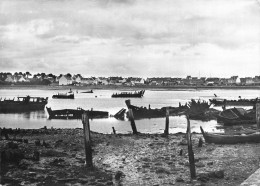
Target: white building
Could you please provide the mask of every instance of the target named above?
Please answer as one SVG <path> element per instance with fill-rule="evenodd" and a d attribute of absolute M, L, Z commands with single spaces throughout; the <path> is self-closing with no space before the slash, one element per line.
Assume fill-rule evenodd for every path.
<path fill-rule="evenodd" d="M 10 75 L 9 74 L 5 80 L 7 82 L 13 82 L 11 83 L 15 82 L 14 77 Z"/>
<path fill-rule="evenodd" d="M 144 85 L 145 81 L 143 78 L 132 78 L 131 81 L 132 84 L 135 85 Z"/>
<path fill-rule="evenodd" d="M 79 75 L 74 75 L 72 79 L 73 79 L 73 82 L 80 84 L 82 79 L 83 78 Z"/>
<path fill-rule="evenodd" d="M 59 79 L 59 85 L 71 85 L 72 83 L 72 78 L 65 75 L 62 75 Z"/>

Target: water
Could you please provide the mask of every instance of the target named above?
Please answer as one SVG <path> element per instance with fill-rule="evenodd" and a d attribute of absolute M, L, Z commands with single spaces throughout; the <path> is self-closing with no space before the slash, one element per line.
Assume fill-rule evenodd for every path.
<path fill-rule="evenodd" d="M 67 91 L 49 90 L 35 90 L 27 89 L 29 90 L 13 89 L 0 89 L 0 97 L 13 99 L 13 97 L 31 95 L 29 96 L 50 97 L 47 106 L 52 108 L 53 110 L 66 108 L 75 109 L 78 107 L 85 109 L 89 109 L 93 108 L 94 110 L 107 111 L 112 115 L 118 112 L 122 108 L 126 108 L 125 102 L 126 98 L 111 98 L 112 93 L 120 91 L 110 90 L 94 90 L 94 93 L 90 94 L 86 93 L 79 93 L 85 91 L 80 89 L 78 94 L 75 93 L 75 100 L 67 99 L 51 99 L 52 95 L 58 92 L 65 92 Z M 227 90 L 217 89 L 215 90 L 169 90 L 151 91 L 147 90 L 143 98 L 131 98 L 131 104 L 138 106 L 147 106 L 150 104 L 151 108 L 158 108 L 166 106 L 178 106 L 179 102 L 184 104 L 192 99 L 200 99 L 207 100 L 211 98 L 216 94 L 221 98 L 232 99 L 238 99 L 238 95 L 244 98 L 253 98 L 260 97 L 260 93 L 259 90 Z M 40 128 L 44 126 L 58 128 L 82 128 L 81 120 L 61 120 L 55 119 L 49 120 L 48 115 L 46 110 L 40 111 L 13 114 L 13 113 L 8 114 L 0 113 L 0 127 L 15 128 L 24 128 L 29 129 L 36 128 Z M 112 117 L 104 119 L 94 119 L 90 121 L 91 130 L 103 133 L 111 133 L 113 126 L 117 131 L 119 133 L 127 133 L 131 132 L 130 121 L 121 121 Z M 148 119 L 136 120 L 136 124 L 138 131 L 148 133 L 162 133 L 165 126 L 165 118 L 156 118 L 154 119 Z M 185 116 L 179 117 L 170 117 L 169 130 L 170 133 L 182 132 L 186 132 L 187 123 Z M 191 131 L 200 132 L 199 126 L 202 126 L 206 131 L 213 132 L 220 132 L 215 128 L 218 126 L 217 121 L 213 120 L 206 122 L 191 120 Z"/>

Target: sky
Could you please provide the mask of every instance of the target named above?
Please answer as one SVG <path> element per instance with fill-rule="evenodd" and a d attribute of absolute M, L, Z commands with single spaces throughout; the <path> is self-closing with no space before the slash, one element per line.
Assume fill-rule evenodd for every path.
<path fill-rule="evenodd" d="M 191 0 L 187 1 L 179 0 L 0 0 L 0 71 L 5 72 L 28 71 L 32 73 L 41 72 L 59 74 L 71 73 L 76 74 L 80 73 L 85 76 L 162 77 L 184 77 L 188 75 L 199 77 L 229 77 L 235 75 L 242 77 L 260 75 L 260 0 Z"/>

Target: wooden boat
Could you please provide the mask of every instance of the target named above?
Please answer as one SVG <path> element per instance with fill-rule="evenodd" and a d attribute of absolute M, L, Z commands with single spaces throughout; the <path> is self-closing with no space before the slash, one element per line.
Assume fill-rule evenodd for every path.
<path fill-rule="evenodd" d="M 52 98 L 57 99 L 74 99 L 74 93 L 59 93 L 57 94 L 52 96 Z"/>
<path fill-rule="evenodd" d="M 149 108 L 143 107 L 139 107 L 132 105 L 131 106 L 131 102 L 130 100 L 126 100 L 125 102 L 127 106 L 128 109 L 132 109 L 133 113 L 135 119 L 148 118 L 152 118 L 165 117 L 166 115 L 166 111 L 164 112 L 163 113 L 162 109 L 151 109 L 149 104 Z M 128 118 L 128 114 L 127 112 L 127 116 Z"/>
<path fill-rule="evenodd" d="M 185 107 L 180 107 L 182 108 L 177 107 L 173 107 L 169 106 L 169 107 L 156 108 L 152 108 L 151 109 L 150 104 L 148 108 L 144 107 L 139 107 L 132 105 L 130 100 L 129 99 L 125 101 L 126 104 L 128 109 L 132 109 L 133 113 L 135 119 L 150 118 L 156 118 L 165 117 L 166 115 L 166 109 L 169 109 L 169 114 L 172 115 L 178 115 L 178 113 L 183 111 L 187 108 Z M 127 113 L 127 118 L 128 116 L 128 111 Z"/>
<path fill-rule="evenodd" d="M 85 91 L 80 93 L 93 93 L 93 90 L 89 90 L 91 91 Z"/>
<path fill-rule="evenodd" d="M 105 111 L 86 110 L 80 108 L 74 109 L 69 109 L 53 110 L 49 107 L 46 107 L 47 111 L 49 115 L 49 119 L 81 119 L 84 111 L 88 112 L 88 115 L 90 119 L 97 118 L 108 118 L 109 113 Z"/>
<path fill-rule="evenodd" d="M 211 104 L 203 100 L 197 100 L 191 99 L 187 106 L 187 113 L 189 114 L 189 118 L 195 120 L 210 121 L 208 120 L 216 119 L 216 112 L 219 113 L 216 110 L 212 109 L 210 109 Z"/>
<path fill-rule="evenodd" d="M 224 106 L 222 105 L 231 106 L 254 106 L 257 104 L 255 103 L 260 103 L 260 99 L 257 98 L 253 99 L 245 99 L 231 100 L 216 98 L 214 99 L 209 99 L 210 103 L 211 103 L 215 106 Z"/>
<path fill-rule="evenodd" d="M 29 111 L 40 110 L 44 110 L 45 105 L 48 103 L 48 97 L 45 98 L 41 97 L 36 97 L 27 96 L 23 97 L 17 97 L 16 101 L 15 98 L 11 100 L 3 99 L 5 100 L 0 100 L 0 112 L 20 112 Z"/>
<path fill-rule="evenodd" d="M 111 97 L 114 98 L 139 98 L 143 97 L 143 96 L 145 92 L 145 90 L 140 90 L 142 91 L 129 92 L 113 93 Z"/>
<path fill-rule="evenodd" d="M 219 114 L 217 117 L 217 119 L 218 123 L 222 123 L 227 126 L 230 125 L 248 124 L 252 124 L 256 123 L 255 114 L 254 115 L 255 111 L 253 109 L 250 114 L 245 109 L 241 108 L 230 108 L 232 109 L 227 109 L 219 113 Z"/>
<path fill-rule="evenodd" d="M 245 134 L 236 134 L 232 135 L 224 134 L 220 134 L 208 133 L 204 132 L 203 128 L 201 126 L 200 128 L 201 132 L 204 138 L 207 143 L 224 144 L 230 144 L 245 143 L 256 142 L 260 142 L 260 132 L 249 133 Z"/>
<path fill-rule="evenodd" d="M 132 109 L 134 117 L 135 118 L 139 119 L 144 118 L 154 118 L 165 117 L 166 115 L 166 109 L 170 110 L 169 111 L 169 115 L 172 116 L 182 115 L 187 113 L 188 114 L 189 114 L 190 119 L 207 121 L 214 118 L 215 119 L 215 114 L 213 118 L 211 112 L 207 113 L 205 111 L 209 111 L 209 107 L 210 105 L 206 102 L 197 101 L 193 100 L 187 104 L 183 105 L 179 104 L 179 107 L 171 107 L 171 106 L 159 108 L 152 109 L 149 104 L 149 108 L 143 107 L 139 107 L 132 105 L 130 100 L 126 100 L 125 102 L 127 106 L 128 109 Z"/>
<path fill-rule="evenodd" d="M 120 120 L 124 120 L 125 116 L 126 109 L 123 108 L 115 114 L 114 117 L 115 118 Z"/>

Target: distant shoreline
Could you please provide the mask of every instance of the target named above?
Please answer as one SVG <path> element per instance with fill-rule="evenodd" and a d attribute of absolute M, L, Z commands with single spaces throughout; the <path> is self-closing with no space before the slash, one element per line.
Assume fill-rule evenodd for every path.
<path fill-rule="evenodd" d="M 100 85 L 80 86 L 60 86 L 32 85 L 12 85 L 14 86 L 6 85 L 2 85 L 1 84 L 0 89 L 29 89 L 50 90 L 70 90 L 68 89 L 77 90 L 99 90 L 97 89 L 106 90 L 129 90 L 127 91 L 136 90 L 143 90 L 164 91 L 171 91 L 192 90 L 213 90 L 217 89 L 234 90 L 246 90 L 244 89 L 260 90 L 260 86 L 196 86 L 152 86 L 148 85 L 140 86 L 126 86 L 106 85 Z"/>

